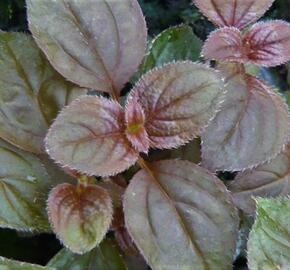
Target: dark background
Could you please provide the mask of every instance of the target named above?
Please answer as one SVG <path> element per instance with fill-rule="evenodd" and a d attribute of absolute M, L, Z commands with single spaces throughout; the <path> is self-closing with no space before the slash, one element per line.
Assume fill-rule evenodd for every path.
<path fill-rule="evenodd" d="M 153 37 L 166 28 L 183 23 L 191 25 L 195 34 L 204 40 L 210 31 L 214 29 L 213 25 L 206 20 L 191 3 L 189 0 L 139 0 L 147 21 L 150 37 Z M 29 233 L 18 233 L 12 230 L 0 229 L 0 256 L 2 256 L 44 265 L 61 247 L 59 243 L 53 235 L 32 235 Z M 0 0 L 0 29 L 4 31 L 23 31 L 28 32 L 25 5 L 25 0 Z M 290 96 L 290 74 L 288 65 L 284 65 L 268 70 L 264 70 L 263 76 L 273 85 L 279 88 L 279 91 L 288 99 Z M 277 0 L 270 10 L 265 15 L 264 19 L 282 19 L 290 21 L 290 0 Z M 236 261 L 236 269 L 245 269 L 245 259 L 241 258 Z"/>

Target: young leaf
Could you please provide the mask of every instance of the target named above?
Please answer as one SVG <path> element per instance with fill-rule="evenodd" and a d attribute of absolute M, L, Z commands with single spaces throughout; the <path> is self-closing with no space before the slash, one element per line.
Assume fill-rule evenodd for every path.
<path fill-rule="evenodd" d="M 219 60 L 226 61 L 231 61 L 244 62 L 248 59 L 244 54 L 243 41 L 241 33 L 239 29 L 232 27 L 225 27 L 218 29 L 210 34 L 210 35 L 204 44 L 202 51 L 202 55 L 207 59 Z"/>
<path fill-rule="evenodd" d="M 275 269 L 280 270 L 288 270 L 290 263 L 290 226 L 289 228 L 290 220 L 290 198 L 278 198 L 276 199 L 257 199 L 257 214 L 256 221 L 250 234 L 248 245 L 248 263 L 250 270 L 270 270 Z"/>
<path fill-rule="evenodd" d="M 43 151 L 43 140 L 49 125 L 56 115 L 60 108 L 67 104 L 74 96 L 82 94 L 83 90 L 66 81 L 55 72 L 35 44 L 30 36 L 20 33 L 10 33 L 0 32 L 0 105 L 1 109 L 0 116 L 0 137 L 21 148 L 27 151 L 39 153 Z"/>
<path fill-rule="evenodd" d="M 140 104 L 136 103 L 134 101 L 132 102 L 128 102 L 125 113 L 126 126 L 126 135 L 128 139 L 132 144 L 137 151 L 147 153 L 149 149 L 149 140 L 148 135 L 145 128 L 145 114 Z"/>
<path fill-rule="evenodd" d="M 39 46 L 43 50 L 54 67 L 66 78 L 82 86 L 116 94 L 120 92 L 123 86 L 135 72 L 143 57 L 145 52 L 147 35 L 145 21 L 137 0 L 126 0 L 122 1 L 108 0 L 75 1 L 71 0 L 54 1 L 48 0 L 28 0 L 27 2 L 29 25 L 31 31 Z"/>
<path fill-rule="evenodd" d="M 220 66 L 224 71 L 228 83 L 227 87 L 228 91 L 225 102 L 216 117 L 202 135 L 202 155 L 203 165 L 208 168 L 216 171 L 220 170 L 237 171 L 254 167 L 267 161 L 275 157 L 288 142 L 289 138 L 290 119 L 288 113 L 288 108 L 283 99 L 266 85 L 256 78 L 249 75 L 245 75 L 233 64 Z"/>
<path fill-rule="evenodd" d="M 177 269 L 181 270 L 198 269 L 222 270 L 232 269 L 232 262 L 238 230 L 238 216 L 229 194 L 220 180 L 206 170 L 188 161 L 172 160 L 167 160 L 150 164 L 151 173 L 142 170 L 136 174 L 130 183 L 124 198 L 124 206 L 126 226 L 134 241 L 146 259 L 151 268 L 166 270 Z"/>
<path fill-rule="evenodd" d="M 49 267 L 52 267 L 58 270 L 70 270 L 74 269 L 79 270 L 88 270 L 92 269 L 105 270 L 127 270 L 127 268 L 121 254 L 119 249 L 115 242 L 111 239 L 105 239 L 100 245 L 88 253 L 81 255 L 75 254 L 70 251 L 66 249 L 62 249 L 48 264 Z"/>
<path fill-rule="evenodd" d="M 56 270 L 55 268 L 49 267 L 45 267 L 38 265 L 27 263 L 17 261 L 8 259 L 3 257 L 0 257 L 0 269 L 3 270 Z"/>
<path fill-rule="evenodd" d="M 20 150 L 5 142 L 0 139 L 0 173 L 1 177 L 0 182 L 0 195 L 1 199 L 0 210 L 0 227 L 26 231 L 47 231 L 50 229 L 47 219 L 45 209 L 45 204 L 46 196 L 50 187 L 50 179 L 40 160 L 35 156 L 29 153 Z"/>
<path fill-rule="evenodd" d="M 160 68 L 155 69 L 142 76 L 130 94 L 127 106 L 137 106 L 141 105 L 145 115 L 145 128 L 149 137 L 151 147 L 165 149 L 176 147 L 186 143 L 200 134 L 216 114 L 224 97 L 224 91 L 223 82 L 220 75 L 212 69 L 204 65 L 188 61 L 167 64 Z"/>
<path fill-rule="evenodd" d="M 52 225 L 54 231 L 67 248 L 75 253 L 82 254 L 91 250 L 102 241 L 109 228 L 112 218 L 113 209 L 112 208 L 112 202 L 110 197 L 106 190 L 98 186 L 76 186 L 69 184 L 62 184 L 55 187 L 50 193 L 48 200 L 48 211 L 50 222 Z"/>
<path fill-rule="evenodd" d="M 284 63 L 290 60 L 290 24 L 284 21 L 280 21 L 276 20 L 278 21 L 260 22 L 254 25 L 246 34 L 244 38 L 245 49 L 248 59 L 253 63 L 258 65 L 267 66 L 276 66 Z"/>
<path fill-rule="evenodd" d="M 234 181 L 230 182 L 229 189 L 232 191 L 235 204 L 241 209 L 248 214 L 254 215 L 255 211 L 255 202 L 253 197 L 270 197 L 285 196 L 290 194 L 290 147 L 288 146 L 287 150 L 280 154 L 274 159 L 270 162 L 266 164 L 258 166 L 258 167 L 252 170 L 247 170 L 238 174 Z"/>
<path fill-rule="evenodd" d="M 248 25 L 258 20 L 270 7 L 275 0 L 193 0 L 194 3 L 206 17 L 219 27 L 228 26 L 232 26 L 241 29 L 245 28 Z"/>
<path fill-rule="evenodd" d="M 152 69 L 163 65 L 169 62 L 180 60 L 190 60 L 195 61 L 199 58 L 202 45 L 202 41 L 194 34 L 191 27 L 186 25 L 178 25 L 180 26 L 171 27 L 167 29 L 162 32 L 153 40 L 140 68 L 142 74 Z"/>
<path fill-rule="evenodd" d="M 51 157 L 61 164 L 72 169 L 75 169 L 90 175 L 108 176 L 125 170 L 137 160 L 138 154 L 130 145 L 125 135 L 124 118 L 124 113 L 122 107 L 117 103 L 104 98 L 93 96 L 83 96 L 73 102 L 60 113 L 51 127 L 46 138 L 46 144 L 47 150 Z"/>

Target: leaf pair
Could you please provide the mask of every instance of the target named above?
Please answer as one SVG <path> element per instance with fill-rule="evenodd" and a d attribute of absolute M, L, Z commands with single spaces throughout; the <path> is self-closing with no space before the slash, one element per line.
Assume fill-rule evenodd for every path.
<path fill-rule="evenodd" d="M 265 66 L 277 66 L 290 60 L 290 24 L 283 21 L 279 21 L 261 22 L 254 25 L 243 36 L 239 29 L 232 27 L 225 27 L 217 30 L 212 33 L 207 40 L 204 45 L 202 53 L 205 58 L 226 61 L 231 61 L 243 63 L 247 63 Z"/>
<path fill-rule="evenodd" d="M 173 148 L 181 145 L 198 136 L 216 114 L 224 95 L 223 83 L 219 74 L 215 71 L 205 66 L 191 62 L 179 62 L 172 64 L 168 64 L 160 68 L 150 71 L 141 78 L 129 95 L 125 111 L 118 103 L 100 97 L 84 96 L 75 101 L 61 112 L 51 127 L 46 138 L 46 144 L 49 154 L 62 165 L 93 175 L 107 176 L 123 171 L 135 163 L 139 156 L 138 152 L 147 152 L 149 147 L 160 148 Z"/>

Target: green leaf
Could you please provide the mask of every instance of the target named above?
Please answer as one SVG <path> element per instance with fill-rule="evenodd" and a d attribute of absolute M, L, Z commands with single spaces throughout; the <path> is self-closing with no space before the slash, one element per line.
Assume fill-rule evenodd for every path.
<path fill-rule="evenodd" d="M 248 245 L 248 263 L 250 270 L 289 270 L 290 260 L 290 226 L 289 228 L 290 220 L 290 198 L 264 199 L 259 198 L 257 201 L 257 217 L 249 238 Z"/>
<path fill-rule="evenodd" d="M 138 67 L 145 53 L 147 37 L 146 24 L 140 7 L 137 0 L 125 0 L 121 1 L 109 0 L 100 0 L 78 1 L 68 0 L 62 1 L 40 0 L 28 0 L 27 2 L 29 25 L 31 31 L 39 46 L 43 50 L 54 67 L 68 79 L 84 87 L 92 88 L 98 90 L 118 94 L 124 85 L 130 78 Z"/>
<path fill-rule="evenodd" d="M 66 81 L 57 73 L 52 68 L 30 36 L 20 33 L 9 33 L 1 32 L 0 35 L 0 130 L 0 137 L 21 148 L 27 151 L 38 153 L 43 152 L 43 140 L 46 133 L 47 129 L 61 108 L 69 103 L 74 97 L 83 93 L 85 91 Z"/>
<path fill-rule="evenodd" d="M 121 254 L 119 249 L 115 242 L 111 239 L 105 239 L 100 245 L 90 252 L 82 255 L 75 254 L 70 251 L 66 249 L 61 250 L 48 264 L 48 266 L 56 268 L 58 270 L 126 270 L 127 268 Z"/>
<path fill-rule="evenodd" d="M 45 231 L 49 231 L 49 225 L 47 219 L 45 210 L 46 206 L 45 202 L 48 191 L 50 187 L 50 179 L 48 174 L 41 162 L 40 159 L 33 155 L 20 150 L 5 142 L 0 140 L 0 196 L 1 200 L 0 209 L 0 227 L 17 229 L 18 230 Z"/>
<path fill-rule="evenodd" d="M 0 257 L 0 269 L 3 270 L 56 270 L 55 268 L 47 267 L 43 267 L 38 265 L 26 263 L 8 259 L 3 257 Z"/>
<path fill-rule="evenodd" d="M 170 270 L 174 269 L 183 270 L 190 270 L 194 269 L 203 270 L 227 270 L 232 269 L 232 262 L 237 238 L 239 219 L 230 195 L 221 181 L 208 171 L 188 161 L 172 160 L 167 160 L 149 164 L 150 172 L 143 170 L 139 171 L 132 179 L 125 193 L 124 202 L 125 221 L 128 231 L 139 249 L 153 270 Z"/>
<path fill-rule="evenodd" d="M 106 234 L 110 226 L 112 219 L 113 211 L 111 198 L 106 190 L 96 185 L 80 185 L 76 186 L 65 183 L 57 186 L 50 192 L 47 204 L 49 219 L 54 231 L 66 247 L 67 247 L 75 253 L 82 254 L 91 250 L 97 246 L 102 240 Z"/>
<path fill-rule="evenodd" d="M 202 41 L 194 34 L 190 26 L 184 25 L 179 25 L 181 26 L 172 27 L 165 30 L 158 35 L 152 42 L 140 68 L 140 75 L 146 72 L 155 67 L 158 67 L 166 63 L 179 60 L 190 60 L 195 61 L 199 59 L 200 54 L 202 45 Z"/>

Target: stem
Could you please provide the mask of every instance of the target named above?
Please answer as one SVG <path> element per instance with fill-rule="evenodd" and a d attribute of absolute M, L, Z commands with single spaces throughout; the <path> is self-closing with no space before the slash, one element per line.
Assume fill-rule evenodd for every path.
<path fill-rule="evenodd" d="M 119 103 L 120 99 L 119 95 L 117 93 L 116 89 L 112 84 L 112 92 L 110 94 L 112 99 L 117 102 Z"/>

